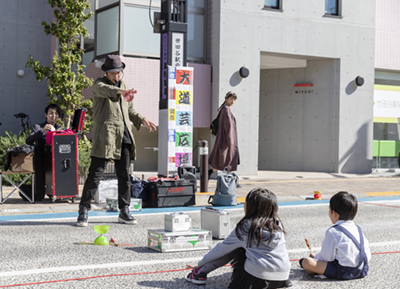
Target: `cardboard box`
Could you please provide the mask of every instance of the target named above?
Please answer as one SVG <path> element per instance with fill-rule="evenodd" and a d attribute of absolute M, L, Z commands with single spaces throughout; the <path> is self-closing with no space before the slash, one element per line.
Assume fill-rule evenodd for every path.
<path fill-rule="evenodd" d="M 11 160 L 12 166 L 12 171 L 15 172 L 33 172 L 33 154 L 19 153 L 17 157 L 12 156 Z"/>

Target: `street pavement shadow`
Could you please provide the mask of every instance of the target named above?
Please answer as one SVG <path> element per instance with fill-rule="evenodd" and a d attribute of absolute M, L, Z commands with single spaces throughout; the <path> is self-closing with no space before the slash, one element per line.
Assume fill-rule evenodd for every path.
<path fill-rule="evenodd" d="M 322 275 L 310 275 L 305 272 L 304 269 L 291 269 L 289 278 L 292 282 L 294 284 L 298 282 L 315 282 L 316 284 L 321 282 L 326 283 L 332 283 L 341 282 L 339 283 L 345 282 L 349 282 L 353 281 L 354 282 L 360 279 L 350 280 L 342 280 L 330 279 Z M 349 284 L 348 284 L 346 285 L 351 285 Z"/>
<path fill-rule="evenodd" d="M 137 284 L 144 287 L 155 288 L 199 288 L 199 285 L 194 284 L 190 283 L 185 280 L 186 275 L 191 271 L 188 270 L 184 270 L 181 272 L 182 278 L 174 278 L 174 280 L 169 280 L 155 281 L 157 280 L 141 281 L 137 282 Z M 207 276 L 207 281 L 206 288 L 211 289 L 223 288 L 227 288 L 230 282 L 231 272 L 227 272 L 229 273 L 224 273 L 212 276 Z"/>
<path fill-rule="evenodd" d="M 123 249 L 130 251 L 133 251 L 137 253 L 155 254 L 161 254 L 163 253 L 151 249 L 146 246 L 137 246 L 133 247 L 127 247 Z"/>

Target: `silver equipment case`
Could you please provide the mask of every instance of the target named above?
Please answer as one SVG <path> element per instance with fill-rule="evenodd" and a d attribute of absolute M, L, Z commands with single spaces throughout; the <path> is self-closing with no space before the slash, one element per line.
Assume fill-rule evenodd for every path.
<path fill-rule="evenodd" d="M 213 238 L 220 239 L 224 239 L 231 233 L 230 226 L 230 215 L 228 211 L 221 209 L 217 209 L 210 207 L 205 208 L 201 209 L 201 229 L 211 230 Z"/>
<path fill-rule="evenodd" d="M 173 212 L 175 213 L 165 214 L 164 217 L 164 229 L 167 231 L 173 232 L 188 231 L 192 229 L 192 224 L 191 217 L 187 214 L 182 213 L 184 212 Z"/>
<path fill-rule="evenodd" d="M 99 204 L 100 203 L 106 203 L 107 198 L 111 199 L 112 198 L 118 199 L 118 182 L 115 178 L 111 180 L 101 180 L 99 184 L 98 189 L 94 197 L 95 203 Z"/>
<path fill-rule="evenodd" d="M 212 245 L 212 235 L 211 231 L 195 228 L 191 228 L 193 229 L 189 231 L 179 232 L 169 232 L 162 229 L 148 230 L 148 248 L 161 252 L 165 253 L 166 252 L 189 251 L 198 250 L 210 250 Z"/>

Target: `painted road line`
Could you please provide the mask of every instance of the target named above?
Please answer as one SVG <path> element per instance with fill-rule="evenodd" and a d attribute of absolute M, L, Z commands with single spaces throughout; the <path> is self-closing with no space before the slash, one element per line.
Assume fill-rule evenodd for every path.
<path fill-rule="evenodd" d="M 302 182 L 300 183 L 315 182 L 333 182 L 354 181 L 361 181 L 359 180 L 366 181 L 375 181 L 379 178 L 379 181 L 395 181 L 396 179 L 384 177 L 385 178 L 381 178 L 375 177 L 377 178 L 350 178 L 342 179 L 344 178 L 332 179 L 313 179 L 307 180 L 303 179 L 289 180 L 291 179 L 285 180 L 270 180 L 246 181 L 242 181 L 239 183 L 243 185 L 247 184 L 251 184 L 270 183 L 295 183 Z"/>
<path fill-rule="evenodd" d="M 12 215 L 6 215 L 0 216 L 0 225 L 2 222 L 15 221 L 43 221 L 65 219 L 75 219 L 79 216 L 77 211 L 75 212 L 68 212 L 36 214 Z M 189 207 L 180 207 L 158 208 L 145 208 L 141 211 L 131 212 L 132 215 L 137 216 L 157 214 L 162 214 L 176 212 L 199 212 L 205 206 L 191 206 Z M 278 207 L 288 207 L 311 206 L 324 205 L 329 204 L 329 199 L 325 199 L 321 200 L 309 200 L 287 201 L 278 202 Z M 377 197 L 357 198 L 360 203 L 384 202 L 395 201 L 400 201 L 400 196 L 392 196 L 390 197 Z M 115 217 L 119 215 L 119 212 L 99 211 L 89 211 L 89 218 L 100 218 Z M 238 210 L 243 209 L 243 204 L 239 204 L 235 206 L 218 206 L 217 209 L 234 210 Z"/>
<path fill-rule="evenodd" d="M 118 263 L 94 264 L 89 265 L 73 266 L 57 267 L 36 269 L 17 271 L 0 272 L 0 277 L 6 277 L 37 274 L 42 274 L 67 271 L 89 270 L 92 269 L 106 269 L 120 267 L 147 266 L 157 265 L 160 264 L 160 260 L 149 260 L 147 261 L 126 262 Z M 173 263 L 183 263 L 188 264 L 196 262 L 202 259 L 204 257 L 194 257 L 192 258 L 183 258 L 166 260 L 162 260 L 162 264 Z M 369 243 L 369 247 L 376 247 L 393 246 L 400 245 L 400 241 L 390 241 L 386 242 Z M 289 249 L 287 253 L 298 253 L 309 252 L 309 249 L 305 248 L 299 249 Z M 312 250 L 316 252 L 322 248 L 317 247 Z"/>
<path fill-rule="evenodd" d="M 160 264 L 160 260 L 150 260 L 148 261 L 127 262 L 119 263 L 93 264 L 91 265 L 74 266 L 58 267 L 48 268 L 34 269 L 30 270 L 18 271 L 0 272 L 0 277 L 5 277 L 25 275 L 50 273 L 68 271 L 86 270 L 91 269 L 106 269 L 120 267 L 126 267 L 137 266 L 150 265 L 148 266 Z M 191 258 L 183 258 L 166 260 L 162 260 L 162 264 L 184 262 L 188 264 L 198 261 L 202 259 L 202 257 L 195 257 Z"/>
<path fill-rule="evenodd" d="M 400 195 L 400 191 L 397 191 L 393 192 L 376 192 L 364 193 L 370 196 L 378 196 L 393 195 Z"/>
<path fill-rule="evenodd" d="M 0 223 L 8 221 L 44 221 L 64 219 L 75 219 L 79 216 L 77 211 L 75 212 L 67 212 L 53 213 L 37 214 L 15 215 L 8 215 L 0 216 Z M 163 214 L 177 212 L 199 212 L 205 206 L 194 206 L 192 207 L 179 207 L 157 208 L 145 208 L 141 211 L 131 212 L 130 211 L 131 215 L 138 216 L 154 215 L 159 214 Z M 88 214 L 89 220 L 89 224 L 91 218 L 114 218 L 119 215 L 119 212 L 115 212 L 107 211 L 101 210 L 103 211 L 89 211 Z M 235 210 L 243 210 L 243 203 L 235 206 L 219 206 L 218 209 Z"/>

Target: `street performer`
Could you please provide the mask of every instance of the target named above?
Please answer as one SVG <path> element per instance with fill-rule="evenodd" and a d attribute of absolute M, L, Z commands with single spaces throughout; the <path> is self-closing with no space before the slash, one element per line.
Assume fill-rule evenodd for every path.
<path fill-rule="evenodd" d="M 105 72 L 105 76 L 95 80 L 93 87 L 93 133 L 91 157 L 91 163 L 88 176 L 85 182 L 79 207 L 79 215 L 77 221 L 77 226 L 87 226 L 88 222 L 88 212 L 91 208 L 91 202 L 97 190 L 105 168 L 109 160 L 114 160 L 118 183 L 118 206 L 120 210 L 118 221 L 127 224 L 136 224 L 137 222 L 132 216 L 129 211 L 130 201 L 131 196 L 130 189 L 129 169 L 131 160 L 135 160 L 136 154 L 134 137 L 132 133 L 130 121 L 138 131 L 143 123 L 151 132 L 156 130 L 156 125 L 152 122 L 146 119 L 133 108 L 133 102 L 129 102 L 124 99 L 123 95 L 132 94 L 136 92 L 128 87 L 126 83 L 122 81 L 122 77 L 125 66 L 118 55 L 108 55 L 101 69 Z"/>

